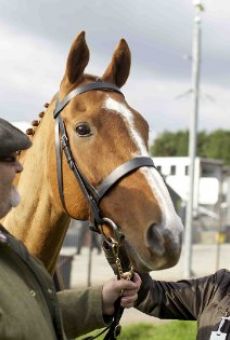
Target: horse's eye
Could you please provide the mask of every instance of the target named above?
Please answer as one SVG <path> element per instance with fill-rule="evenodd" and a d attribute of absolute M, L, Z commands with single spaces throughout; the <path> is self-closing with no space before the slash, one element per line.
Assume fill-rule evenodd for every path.
<path fill-rule="evenodd" d="M 76 130 L 77 134 L 81 137 L 87 137 L 91 135 L 92 135 L 90 127 L 88 124 L 89 123 L 81 123 L 76 126 Z"/>

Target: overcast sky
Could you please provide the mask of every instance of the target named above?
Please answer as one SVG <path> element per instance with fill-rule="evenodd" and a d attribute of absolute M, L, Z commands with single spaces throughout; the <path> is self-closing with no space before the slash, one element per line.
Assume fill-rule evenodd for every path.
<path fill-rule="evenodd" d="M 192 107 L 192 99 L 189 95 L 180 99 L 175 99 L 191 88 L 191 61 L 188 56 L 192 54 L 192 32 L 194 8 L 191 0 L 86 0 L 0 0 L 0 49 L 1 87 L 0 91 L 1 107 L 0 116 L 13 121 L 32 121 L 42 109 L 43 103 L 47 102 L 58 89 L 64 70 L 67 55 L 73 39 L 80 31 L 85 30 L 91 57 L 86 72 L 101 75 L 109 62 L 116 44 L 122 37 L 126 39 L 132 52 L 132 67 L 130 76 L 124 88 L 124 92 L 130 105 L 139 110 L 149 122 L 152 137 L 163 130 L 175 130 L 188 128 Z M 201 103 L 199 117 L 199 129 L 212 130 L 218 128 L 230 129 L 230 0 L 207 0 L 203 2 L 206 10 L 202 15 L 202 44 Z"/>

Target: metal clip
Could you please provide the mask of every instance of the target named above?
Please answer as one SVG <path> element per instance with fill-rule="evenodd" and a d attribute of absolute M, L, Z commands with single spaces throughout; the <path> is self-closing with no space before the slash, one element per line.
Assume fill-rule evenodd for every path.
<path fill-rule="evenodd" d="M 102 227 L 101 228 L 101 232 L 104 237 L 106 242 L 107 242 L 112 248 L 114 244 L 120 244 L 120 243 L 124 236 L 118 229 L 118 227 L 115 222 L 108 218 L 104 217 L 101 220 L 101 226 L 104 224 L 111 228 L 113 235 L 113 237 L 109 238 L 104 234 Z"/>
<path fill-rule="evenodd" d="M 115 338 L 121 334 L 121 332 L 122 328 L 120 324 L 116 325 L 116 326 L 114 330 L 114 336 Z"/>

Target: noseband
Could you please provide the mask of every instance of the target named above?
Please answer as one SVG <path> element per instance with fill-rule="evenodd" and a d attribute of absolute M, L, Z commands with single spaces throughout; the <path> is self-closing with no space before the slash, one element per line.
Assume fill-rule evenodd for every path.
<path fill-rule="evenodd" d="M 99 205 L 101 200 L 114 185 L 124 177 L 140 167 L 154 167 L 154 163 L 150 157 L 135 157 L 122 164 L 112 171 L 102 182 L 99 186 L 95 187 L 91 185 L 87 179 L 82 173 L 76 161 L 73 156 L 64 122 L 61 116 L 62 111 L 74 97 L 90 91 L 98 90 L 103 91 L 109 91 L 116 92 L 123 95 L 119 88 L 110 83 L 100 81 L 96 81 L 77 88 L 73 90 L 61 101 L 57 100 L 53 116 L 56 121 L 55 130 L 56 157 L 57 161 L 57 168 L 58 184 L 61 201 L 66 213 L 70 216 L 66 207 L 64 195 L 63 184 L 62 159 L 62 152 L 63 150 L 69 166 L 80 186 L 84 195 L 88 202 L 90 209 L 90 214 L 91 224 L 90 229 L 103 235 L 108 250 L 112 252 L 112 261 L 115 265 L 118 278 L 124 277 L 124 271 L 129 271 L 129 280 L 133 273 L 131 262 L 125 250 L 122 259 L 119 250 L 123 236 L 115 222 L 108 218 L 102 216 Z M 109 330 L 104 339 L 107 340 L 115 340 L 120 328 L 119 322 L 123 312 L 119 299 L 115 303 L 115 311 L 112 324 L 103 331 Z M 109 239 L 103 232 L 102 225 L 107 225 L 114 235 Z M 96 336 L 89 339 L 96 339 L 101 333 Z M 105 254 L 107 248 L 104 246 Z"/>

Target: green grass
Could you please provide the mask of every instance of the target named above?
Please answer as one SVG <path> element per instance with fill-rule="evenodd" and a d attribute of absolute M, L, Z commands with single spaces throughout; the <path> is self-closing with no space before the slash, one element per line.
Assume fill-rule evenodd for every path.
<path fill-rule="evenodd" d="M 184 321 L 171 321 L 171 322 L 159 324 L 142 323 L 138 324 L 134 324 L 127 326 L 123 326 L 121 335 L 118 338 L 118 340 L 146 340 L 150 339 L 155 340 L 194 340 L 196 337 L 196 322 Z M 103 339 L 103 335 L 97 339 L 101 340 Z M 94 335 L 99 332 L 93 332 Z M 85 337 L 81 337 L 82 340 Z"/>

